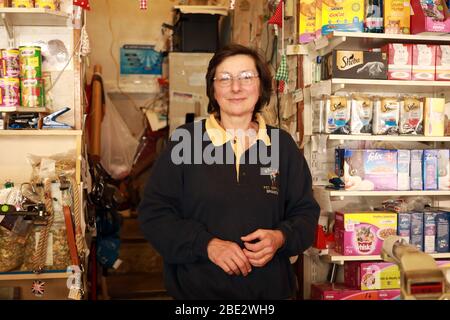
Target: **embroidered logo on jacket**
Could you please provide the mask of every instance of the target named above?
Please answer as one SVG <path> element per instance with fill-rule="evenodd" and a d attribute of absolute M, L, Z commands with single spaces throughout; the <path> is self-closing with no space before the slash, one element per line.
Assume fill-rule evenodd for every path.
<path fill-rule="evenodd" d="M 278 185 L 278 179 L 279 173 L 278 169 L 270 167 L 266 168 L 262 168 L 261 170 L 262 175 L 266 175 L 269 176 L 270 180 L 270 185 L 267 185 L 263 186 L 263 187 L 266 192 L 266 193 L 271 194 L 278 195 L 279 190 Z"/>

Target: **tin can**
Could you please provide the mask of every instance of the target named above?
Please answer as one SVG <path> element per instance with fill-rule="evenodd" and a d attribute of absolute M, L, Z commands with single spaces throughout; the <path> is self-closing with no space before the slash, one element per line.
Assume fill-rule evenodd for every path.
<path fill-rule="evenodd" d="M 33 8 L 34 6 L 34 1 L 32 0 L 12 0 L 12 7 L 15 8 Z"/>
<path fill-rule="evenodd" d="M 19 82 L 20 84 L 19 78 L 1 78 L 0 81 L 0 87 L 1 99 L 0 106 L 10 107 L 11 106 L 19 106 L 20 104 L 20 98 L 19 89 L 20 87 Z"/>
<path fill-rule="evenodd" d="M 0 0 L 0 8 L 8 7 L 9 5 L 9 0 Z"/>
<path fill-rule="evenodd" d="M 19 46 L 20 68 L 20 77 L 23 79 L 34 79 L 42 77 L 42 63 L 41 48 L 37 46 Z"/>
<path fill-rule="evenodd" d="M 55 0 L 35 0 L 35 8 L 43 8 L 53 10 L 59 10 L 59 2 L 61 1 Z"/>
<path fill-rule="evenodd" d="M 3 49 L 2 51 L 3 69 L 3 77 L 19 78 L 20 73 L 19 49 Z"/>
<path fill-rule="evenodd" d="M 44 107 L 44 92 L 43 83 L 41 79 L 22 79 L 21 84 L 21 105 L 24 107 Z"/>

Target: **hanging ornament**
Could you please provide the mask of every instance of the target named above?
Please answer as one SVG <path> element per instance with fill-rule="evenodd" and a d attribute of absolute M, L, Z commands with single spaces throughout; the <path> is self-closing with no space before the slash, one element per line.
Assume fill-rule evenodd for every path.
<path fill-rule="evenodd" d="M 38 297 L 42 297 L 43 296 L 45 291 L 44 286 L 45 286 L 45 282 L 39 280 L 35 280 L 32 285 L 31 290 L 34 295 Z"/>
<path fill-rule="evenodd" d="M 275 24 L 279 26 L 281 28 L 283 24 L 283 0 L 281 0 L 278 5 L 273 16 L 269 19 L 268 24 Z"/>
<path fill-rule="evenodd" d="M 289 78 L 286 56 L 284 53 L 281 58 L 281 61 L 275 76 L 275 79 L 279 81 L 279 89 L 278 87 L 279 92 L 284 92 L 285 86 Z"/>
<path fill-rule="evenodd" d="M 74 6 L 78 6 L 86 10 L 90 10 L 90 7 L 89 0 L 73 0 L 73 4 Z"/>
<path fill-rule="evenodd" d="M 140 9 L 143 10 L 147 10 L 147 0 L 139 0 L 140 2 Z"/>

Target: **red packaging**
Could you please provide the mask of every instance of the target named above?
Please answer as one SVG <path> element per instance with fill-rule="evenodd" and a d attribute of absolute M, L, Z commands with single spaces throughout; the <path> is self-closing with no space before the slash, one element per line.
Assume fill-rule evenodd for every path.
<path fill-rule="evenodd" d="M 388 80 L 411 80 L 412 76 L 412 44 L 394 43 L 390 43 L 382 47 L 383 52 L 387 53 L 388 57 Z"/>
<path fill-rule="evenodd" d="M 435 80 L 440 81 L 450 81 L 450 45 L 437 45 L 436 50 L 436 67 Z"/>
<path fill-rule="evenodd" d="M 422 44 L 413 44 L 413 55 L 412 76 L 412 80 L 429 81 L 434 81 L 435 77 L 436 63 L 436 45 Z"/>
<path fill-rule="evenodd" d="M 367 291 L 363 291 L 349 288 L 342 284 L 321 283 L 311 284 L 311 299 L 314 300 L 379 300 L 378 290 Z"/>

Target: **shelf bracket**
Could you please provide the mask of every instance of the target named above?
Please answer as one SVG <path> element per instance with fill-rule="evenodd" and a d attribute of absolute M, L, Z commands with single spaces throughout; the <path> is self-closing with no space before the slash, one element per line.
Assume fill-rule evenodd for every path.
<path fill-rule="evenodd" d="M 9 47 L 14 47 L 14 30 L 9 18 L 9 16 L 5 13 L 1 13 L 1 18 L 8 34 L 8 43 Z"/>

